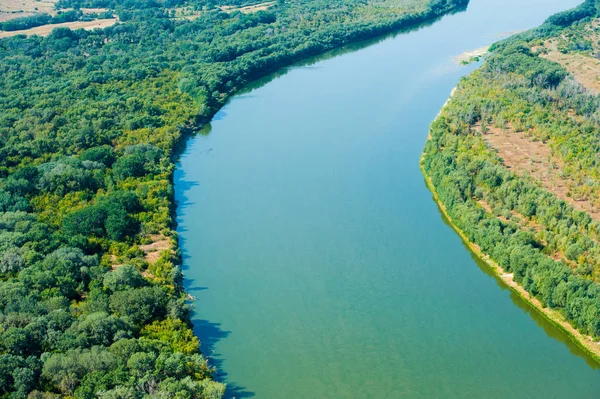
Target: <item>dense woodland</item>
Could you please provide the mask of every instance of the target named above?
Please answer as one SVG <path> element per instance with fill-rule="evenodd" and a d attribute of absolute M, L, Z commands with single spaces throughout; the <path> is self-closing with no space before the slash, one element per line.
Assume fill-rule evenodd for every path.
<path fill-rule="evenodd" d="M 174 211 L 172 177 L 177 152 L 186 137 L 208 120 L 225 101 L 248 81 L 295 60 L 466 7 L 466 0 L 323 0 L 279 1 L 267 10 L 249 14 L 219 11 L 210 0 L 185 3 L 198 12 L 192 19 L 175 18 L 172 7 L 182 2 L 143 0 L 62 0 L 58 7 L 108 7 L 118 15 L 121 22 L 103 30 L 88 31 L 57 28 L 47 37 L 21 35 L 0 40 L 0 197 L 0 396 L 7 398 L 220 398 L 225 385 L 211 380 L 213 370 L 199 350 L 199 340 L 192 332 L 173 224 Z M 157 259 L 148 259 L 142 245 L 165 240 L 172 243 Z"/>
<path fill-rule="evenodd" d="M 557 310 L 577 329 L 596 338 L 600 337 L 600 224 L 586 213 L 577 210 L 545 189 L 531 176 L 518 174 L 506 168 L 495 150 L 485 142 L 486 126 L 504 129 L 509 125 L 534 141 L 546 143 L 563 166 L 562 173 L 576 183 L 569 194 L 594 201 L 599 199 L 600 167 L 599 150 L 600 98 L 573 79 L 561 65 L 540 57 L 537 49 L 550 38 L 559 39 L 562 52 L 583 52 L 597 57 L 597 50 L 583 44 L 585 33 L 596 29 L 590 24 L 600 9 L 594 0 L 588 0 L 581 7 L 552 16 L 539 28 L 496 44 L 482 68 L 461 81 L 454 96 L 431 127 L 431 138 L 426 145 L 423 160 L 423 167 L 454 223 L 478 246 L 507 272 L 526 290 L 540 300 L 543 305 Z"/>

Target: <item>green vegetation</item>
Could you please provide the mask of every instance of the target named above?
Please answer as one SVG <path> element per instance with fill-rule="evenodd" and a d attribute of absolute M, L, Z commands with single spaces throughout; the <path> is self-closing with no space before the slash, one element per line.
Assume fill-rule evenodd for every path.
<path fill-rule="evenodd" d="M 187 398 L 220 398 L 225 386 L 211 380 L 212 371 L 191 329 L 173 223 L 173 163 L 182 142 L 225 103 L 228 97 L 250 80 L 299 59 L 465 7 L 467 0 L 398 0 L 390 1 L 326 0 L 280 1 L 267 10 L 251 14 L 221 12 L 208 1 L 184 3 L 200 11 L 193 20 L 173 18 L 175 2 L 139 1 L 62 0 L 59 7 L 108 7 L 118 14 L 121 22 L 104 30 L 88 31 L 57 28 L 47 37 L 17 36 L 0 40 L 0 216 L 0 396 L 8 398 L 50 398 L 62 396 L 79 398 L 164 397 Z M 162 244 L 156 257 L 147 249 L 154 244 Z"/>
<path fill-rule="evenodd" d="M 45 14 L 37 14 L 30 16 L 13 19 L 0 23 L 0 30 L 9 31 L 13 31 L 29 29 L 31 28 L 48 24 L 56 24 L 77 21 L 87 21 L 95 19 L 99 15 L 95 14 L 84 14 L 79 10 L 68 10 L 66 11 L 58 11 L 56 15 L 52 16 Z M 100 17 L 107 18 L 112 18 L 112 13 L 103 13 Z"/>
<path fill-rule="evenodd" d="M 532 141 L 546 144 L 562 166 L 561 177 L 572 182 L 567 196 L 596 205 L 599 200 L 600 164 L 598 160 L 598 142 L 600 98 L 573 79 L 562 66 L 539 56 L 535 49 L 551 38 L 576 42 L 591 28 L 590 19 L 599 15 L 596 2 L 588 0 L 581 7 L 551 17 L 539 28 L 496 44 L 483 67 L 461 81 L 454 95 L 433 125 L 424 152 L 422 166 L 453 222 L 477 246 L 508 273 L 514 274 L 514 280 L 544 305 L 557 311 L 578 330 L 597 339 L 600 335 L 600 223 L 545 188 L 534 176 L 507 169 L 496 151 L 485 139 L 489 129 L 506 130 L 509 126 Z"/>

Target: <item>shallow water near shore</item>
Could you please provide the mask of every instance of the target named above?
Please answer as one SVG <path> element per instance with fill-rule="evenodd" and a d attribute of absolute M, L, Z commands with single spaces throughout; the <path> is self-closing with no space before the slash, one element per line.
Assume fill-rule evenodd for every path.
<path fill-rule="evenodd" d="M 593 398 L 600 397 L 600 370 L 577 346 L 502 285 L 463 245 L 460 238 L 443 220 L 418 168 L 429 125 L 460 78 L 477 66 L 458 66 L 453 58 L 501 39 L 503 34 L 540 25 L 547 16 L 578 4 L 575 0 L 472 0 L 466 12 L 447 16 L 429 26 L 360 45 L 285 70 L 257 82 L 230 101 L 199 136 L 191 138 L 175 173 L 178 220 L 187 291 L 196 298 L 194 324 L 204 352 L 218 368 L 218 378 L 229 384 L 228 397 L 289 398 Z"/>

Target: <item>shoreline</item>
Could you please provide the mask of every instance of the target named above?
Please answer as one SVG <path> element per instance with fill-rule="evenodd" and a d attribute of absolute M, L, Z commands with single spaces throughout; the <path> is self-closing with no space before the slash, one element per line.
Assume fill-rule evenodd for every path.
<path fill-rule="evenodd" d="M 231 99 L 245 90 L 248 86 L 277 72 L 314 58 L 319 58 L 346 48 L 375 40 L 385 39 L 389 35 L 394 35 L 432 24 L 444 17 L 465 11 L 467 5 L 456 5 L 442 11 L 434 11 L 430 10 L 426 13 L 408 14 L 387 26 L 379 26 L 369 30 L 363 28 L 349 35 L 340 43 L 321 50 L 310 49 L 307 51 L 291 54 L 276 65 L 256 71 L 248 71 L 244 77 L 242 84 L 226 94 L 219 104 L 210 107 L 209 111 L 204 115 L 195 115 L 183 125 L 179 129 L 180 134 L 175 140 L 169 154 L 169 158 L 173 169 L 170 173 L 169 180 L 172 192 L 169 204 L 170 231 L 175 242 L 173 249 L 178 256 L 179 261 L 177 266 L 181 268 L 182 274 L 185 278 L 177 218 L 179 205 L 175 198 L 175 173 L 181 157 L 187 149 L 189 141 L 210 124 L 216 114 L 227 105 Z M 188 293 L 190 287 L 183 282 L 181 285 L 188 304 L 195 302 L 197 298 Z M 222 370 L 215 365 L 215 377 L 211 380 L 226 384 L 226 380 L 217 377 Z M 200 347 L 198 353 L 202 354 L 210 364 L 213 359 L 212 354 L 203 353 Z M 193 323 L 192 316 L 196 311 L 192 309 L 189 318 L 186 322 L 193 329 Z M 200 335 L 194 332 L 194 336 L 201 340 Z"/>
<path fill-rule="evenodd" d="M 479 58 L 483 57 L 488 54 L 490 49 L 491 45 L 487 45 L 470 51 L 467 51 L 454 57 L 453 60 L 456 64 L 463 65 L 479 61 Z"/>
<path fill-rule="evenodd" d="M 468 0 L 466 5 L 458 4 L 442 10 L 429 10 L 412 14 L 407 14 L 386 25 L 375 26 L 371 29 L 361 28 L 341 39 L 339 43 L 329 45 L 321 49 L 310 48 L 295 52 L 293 51 L 274 65 L 256 70 L 251 69 L 242 74 L 242 83 L 225 94 L 218 104 L 209 106 L 209 111 L 204 115 L 193 115 L 180 129 L 181 134 L 177 137 L 169 154 L 172 162 L 176 164 L 186 149 L 188 140 L 210 124 L 216 114 L 227 105 L 232 98 L 244 92 L 247 87 L 257 82 L 294 65 L 308 61 L 314 58 L 319 59 L 348 47 L 383 39 L 387 37 L 427 26 L 447 16 L 466 11 Z M 173 175 L 170 181 L 173 185 Z"/>
<path fill-rule="evenodd" d="M 434 185 L 423 166 L 424 153 L 422 154 L 419 165 L 427 186 L 431 192 L 434 200 L 454 230 L 468 247 L 470 251 L 491 268 L 493 272 L 508 288 L 522 299 L 537 312 L 552 324 L 566 334 L 574 343 L 597 363 L 600 364 L 600 345 L 596 344 L 591 337 L 581 333 L 568 323 L 560 313 L 547 307 L 543 307 L 539 300 L 526 291 L 523 287 L 513 280 L 513 275 L 508 273 L 498 264 L 486 254 L 474 243 L 470 241 L 466 235 L 454 222 L 438 195 Z"/>

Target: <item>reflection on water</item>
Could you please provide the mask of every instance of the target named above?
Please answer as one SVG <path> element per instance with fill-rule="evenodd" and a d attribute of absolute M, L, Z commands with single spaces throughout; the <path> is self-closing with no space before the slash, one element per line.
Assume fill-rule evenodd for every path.
<path fill-rule="evenodd" d="M 542 328 L 548 336 L 562 343 L 567 346 L 573 355 L 583 358 L 589 366 L 595 369 L 600 369 L 600 365 L 571 339 L 570 336 L 551 322 L 534 307 L 522 298 L 516 293 L 495 273 L 493 268 L 478 256 L 461 237 L 464 248 L 469 251 L 472 259 L 476 263 L 480 270 L 488 276 L 494 279 L 500 288 L 510 292 L 510 297 L 514 304 L 534 319 L 538 326 Z M 443 221 L 449 228 L 455 230 L 454 226 L 451 224 L 446 216 L 438 205 L 438 210 Z M 435 201 L 433 196 L 431 200 Z"/>
<path fill-rule="evenodd" d="M 454 55 L 488 44 L 494 34 L 539 25 L 548 14 L 575 4 L 577 0 L 472 0 L 467 12 L 444 18 L 425 28 L 359 44 L 304 62 L 305 67 L 288 68 L 247 87 L 242 95 L 234 97 L 203 131 L 190 140 L 175 173 L 178 230 L 184 261 L 185 284 L 195 301 L 194 326 L 202 342 L 202 349 L 218 367 L 217 379 L 229 383 L 228 397 L 293 398 L 521 398 L 593 398 L 600 390 L 600 372 L 562 333 L 532 311 L 518 297 L 513 297 L 479 269 L 454 232 L 445 226 L 417 167 L 430 123 L 460 78 L 476 66 L 447 66 Z"/>
<path fill-rule="evenodd" d="M 401 35 L 405 35 L 431 26 L 446 16 L 440 16 L 435 18 L 408 26 L 386 34 L 352 43 L 324 53 L 306 58 L 295 63 L 293 66 L 280 68 L 272 73 L 257 79 L 248 84 L 237 93 L 235 97 L 245 96 L 252 91 L 265 85 L 278 78 L 285 76 L 290 70 L 302 67 L 306 68 L 311 67 L 320 62 L 326 60 L 357 51 Z M 463 12 L 467 9 L 457 10 L 446 15 L 451 15 Z"/>

